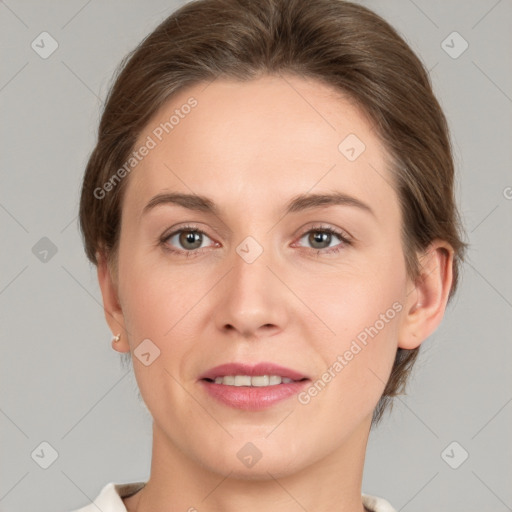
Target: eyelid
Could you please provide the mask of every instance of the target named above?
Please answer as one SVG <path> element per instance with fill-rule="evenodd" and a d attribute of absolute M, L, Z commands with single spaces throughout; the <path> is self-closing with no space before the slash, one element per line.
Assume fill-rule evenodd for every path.
<path fill-rule="evenodd" d="M 189 222 L 191 223 L 186 223 L 182 225 L 180 224 L 173 226 L 165 231 L 161 236 L 162 239 L 166 239 L 175 234 L 181 231 L 195 231 L 200 232 L 207 235 L 207 233 L 197 225 L 193 222 Z"/>
<path fill-rule="evenodd" d="M 314 223 L 313 225 L 309 225 L 305 228 L 301 228 L 299 238 L 301 238 L 306 234 L 312 231 L 329 231 L 335 234 L 347 242 L 351 242 L 356 239 L 347 231 L 343 229 L 324 223 Z"/>
<path fill-rule="evenodd" d="M 188 223 L 184 225 L 179 225 L 171 228 L 163 233 L 159 239 L 162 244 L 166 245 L 166 243 L 170 238 L 183 231 L 190 231 L 197 232 L 201 234 L 206 236 L 216 243 L 212 237 L 204 230 L 200 228 L 192 223 Z M 205 248 L 197 249 L 191 251 L 184 251 L 185 252 L 192 253 L 200 251 Z M 183 251 L 182 249 L 176 249 L 176 252 Z"/>
<path fill-rule="evenodd" d="M 311 253 L 316 253 L 316 256 L 323 256 L 327 257 L 332 256 L 338 253 L 342 250 L 346 250 L 347 248 L 352 246 L 354 241 L 353 237 L 344 230 L 329 225 L 317 224 L 316 225 L 310 226 L 303 230 L 292 246 L 293 247 L 305 236 L 309 233 L 317 231 L 318 232 L 326 232 L 336 236 L 340 241 L 339 243 L 333 246 L 320 249 L 309 247 L 304 247 L 300 246 L 301 249 Z"/>

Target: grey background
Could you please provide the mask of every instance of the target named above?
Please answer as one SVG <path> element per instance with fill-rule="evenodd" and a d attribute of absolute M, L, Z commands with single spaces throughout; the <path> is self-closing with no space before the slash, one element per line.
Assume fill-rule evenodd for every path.
<path fill-rule="evenodd" d="M 135 379 L 111 348 L 109 330 L 104 319 L 95 270 L 86 260 L 77 228 L 79 189 L 85 163 L 94 143 L 102 103 L 119 60 L 181 3 L 169 1 L 10 1 L 0 2 L 1 66 L 0 89 L 1 115 L 1 166 L 0 215 L 2 239 L 0 286 L 1 317 L 0 418 L 2 450 L 0 476 L 0 511 L 67 511 L 89 503 L 106 483 L 145 480 L 149 474 L 151 451 L 151 420 L 144 406 L 137 401 Z M 450 1 L 402 0 L 363 1 L 397 28 L 430 70 L 434 88 L 450 122 L 458 176 L 457 195 L 471 246 L 463 270 L 460 290 L 438 331 L 425 342 L 405 397 L 397 399 L 393 412 L 370 437 L 362 491 L 386 497 L 399 511 L 512 511 L 512 347 L 510 336 L 512 312 L 511 234 L 512 222 L 511 128 L 512 96 L 511 48 L 512 6 L 511 0 Z M 48 31 L 60 46 L 51 56 L 43 60 L 30 46 L 42 31 Z M 440 44 L 455 30 L 470 44 L 457 59 L 448 55 Z M 43 446 L 43 458 L 40 443 L 48 442 L 59 455 L 46 470 L 39 466 L 51 452 Z M 47 237 L 56 248 L 41 261 L 48 246 Z M 451 468 L 463 459 L 464 449 L 470 456 L 456 469 Z"/>

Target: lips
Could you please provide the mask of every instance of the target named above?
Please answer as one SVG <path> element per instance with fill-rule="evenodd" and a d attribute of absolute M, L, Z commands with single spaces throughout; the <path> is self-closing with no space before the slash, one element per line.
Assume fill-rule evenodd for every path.
<path fill-rule="evenodd" d="M 211 369 L 202 374 L 199 378 L 200 380 L 207 379 L 213 381 L 218 377 L 235 376 L 248 376 L 252 377 L 268 375 L 269 376 L 280 376 L 281 378 L 290 379 L 293 381 L 300 381 L 309 378 L 297 371 L 271 363 L 265 362 L 254 365 L 239 363 L 229 363 L 218 366 Z"/>
<path fill-rule="evenodd" d="M 294 370 L 270 363 L 259 363 L 255 365 L 236 363 L 228 363 L 211 369 L 202 374 L 199 379 L 199 383 L 206 392 L 220 403 L 236 409 L 251 411 L 256 411 L 268 408 L 299 393 L 311 381 L 308 377 Z"/>

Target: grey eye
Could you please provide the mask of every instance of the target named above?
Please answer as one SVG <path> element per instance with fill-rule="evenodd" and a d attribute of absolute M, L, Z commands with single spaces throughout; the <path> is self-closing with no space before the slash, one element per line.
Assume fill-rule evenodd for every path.
<path fill-rule="evenodd" d="M 198 230 L 182 229 L 170 235 L 167 239 L 167 243 L 184 250 L 195 250 L 201 248 L 205 238 L 209 239 L 209 237 L 204 233 Z"/>

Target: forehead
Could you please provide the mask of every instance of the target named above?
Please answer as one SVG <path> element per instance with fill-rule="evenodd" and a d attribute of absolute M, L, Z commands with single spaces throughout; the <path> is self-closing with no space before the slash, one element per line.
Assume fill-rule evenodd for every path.
<path fill-rule="evenodd" d="M 182 91 L 167 102 L 152 118 L 138 138 L 135 149 L 145 145 L 152 147 L 131 172 L 125 198 L 131 209 L 140 212 L 152 196 L 165 190 L 199 194 L 209 197 L 226 209 L 243 207 L 279 208 L 293 196 L 310 191 L 319 193 L 334 189 L 363 198 L 378 209 L 391 199 L 396 200 L 386 162 L 386 152 L 366 115 L 339 92 L 317 81 L 290 76 L 266 76 L 247 82 L 218 79 L 209 84 L 201 83 Z"/>

